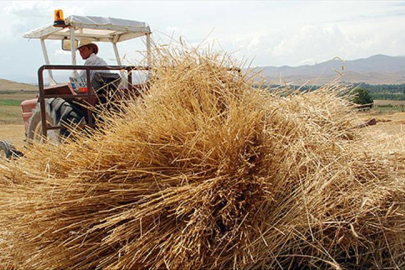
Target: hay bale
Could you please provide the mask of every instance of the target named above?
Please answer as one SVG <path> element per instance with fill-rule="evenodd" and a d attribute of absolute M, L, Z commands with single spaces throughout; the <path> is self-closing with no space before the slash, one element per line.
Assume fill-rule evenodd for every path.
<path fill-rule="evenodd" d="M 337 90 L 332 85 L 314 92 L 280 98 L 265 91 L 251 89 L 252 82 L 246 74 L 239 75 L 226 69 L 230 62 L 220 55 L 206 53 L 202 55 L 192 50 L 160 51 L 155 59 L 157 68 L 147 96 L 140 102 L 129 103 L 121 113 L 109 115 L 102 130 L 94 131 L 91 136 L 78 138 L 63 145 L 36 145 L 21 160 L 0 163 L 0 223 L 3 229 L 0 235 L 0 262 L 5 268 L 28 269 L 233 269 L 292 268 L 366 268 L 405 267 L 404 181 L 397 174 L 398 168 L 389 169 L 390 160 L 379 160 L 377 153 L 372 153 L 351 123 L 350 104 L 336 95 Z"/>

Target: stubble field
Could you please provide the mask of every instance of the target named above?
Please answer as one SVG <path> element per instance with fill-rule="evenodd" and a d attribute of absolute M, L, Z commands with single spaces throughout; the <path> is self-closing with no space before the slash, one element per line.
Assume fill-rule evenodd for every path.
<path fill-rule="evenodd" d="M 364 135 L 372 137 L 368 140 L 372 143 L 373 148 L 377 149 L 384 153 L 391 154 L 398 152 L 405 152 L 405 112 L 401 112 L 387 113 L 382 114 L 377 112 L 371 112 L 369 113 L 359 113 L 359 120 L 365 121 L 373 118 L 376 119 L 376 125 L 370 126 L 363 129 Z"/>

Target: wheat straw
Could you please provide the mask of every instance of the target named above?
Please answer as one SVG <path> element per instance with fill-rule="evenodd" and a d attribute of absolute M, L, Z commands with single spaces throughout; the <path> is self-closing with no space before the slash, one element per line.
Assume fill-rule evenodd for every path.
<path fill-rule="evenodd" d="M 2 268 L 31 269 L 291 269 L 299 268 L 324 269 L 405 268 L 404 179 L 400 173 L 403 168 L 373 152 L 351 123 L 350 104 L 339 96 L 339 86 L 327 86 L 309 93 L 279 96 L 266 91 L 252 88 L 253 81 L 244 72 L 240 75 L 226 69 L 233 64 L 226 56 L 209 52 L 201 53 L 184 47 L 178 50 L 156 50 L 154 77 L 141 101 L 124 102 L 122 112 L 103 115 L 104 127 L 86 137 L 79 133 L 75 139 L 62 145 L 34 145 L 21 160 L 1 163 L 0 234 L 0 261 Z"/>

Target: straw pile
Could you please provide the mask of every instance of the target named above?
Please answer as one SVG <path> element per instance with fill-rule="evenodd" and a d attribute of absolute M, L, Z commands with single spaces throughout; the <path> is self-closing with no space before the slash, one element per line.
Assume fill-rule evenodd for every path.
<path fill-rule="evenodd" d="M 244 74 L 227 71 L 225 67 L 231 63 L 223 56 L 211 53 L 199 54 L 194 50 L 159 52 L 155 73 L 147 96 L 140 102 L 128 103 L 123 111 L 105 118 L 105 128 L 94 132 L 90 137 L 80 138 L 59 146 L 48 145 L 34 146 L 22 160 L 0 163 L 1 186 L 0 207 L 0 261 L 2 268 L 29 269 L 253 269 L 332 268 L 336 269 L 375 268 L 405 268 L 405 210 L 404 205 L 405 183 L 393 161 L 379 158 L 361 138 L 358 129 L 352 129 L 350 107 L 345 100 L 337 97 L 338 89 L 331 86 L 309 93 L 284 97 L 274 96 L 267 91 L 251 89 L 252 81 Z"/>

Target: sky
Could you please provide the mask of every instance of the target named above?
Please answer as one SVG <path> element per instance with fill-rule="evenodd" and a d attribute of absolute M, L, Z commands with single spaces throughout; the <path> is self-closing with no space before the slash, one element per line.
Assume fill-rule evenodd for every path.
<path fill-rule="evenodd" d="M 235 60 L 248 62 L 252 66 L 288 66 L 311 65 L 338 57 L 345 60 L 364 58 L 378 54 L 405 56 L 405 1 L 0 1 L 0 78 L 23 82 L 36 83 L 37 70 L 44 62 L 40 40 L 29 40 L 22 37 L 25 32 L 53 23 L 53 13 L 55 9 L 62 9 L 65 15 L 102 16 L 129 19 L 148 23 L 152 30 L 155 43 L 164 44 L 182 39 L 192 46 L 212 46 L 214 50 L 228 52 Z M 121 56 L 125 56 L 127 63 L 136 64 L 140 57 L 139 51 L 143 50 L 143 41 L 129 41 L 119 45 Z M 71 64 L 70 53 L 62 51 L 60 42 L 48 41 L 47 48 L 51 64 Z M 105 44 L 100 46 L 100 55 L 110 64 L 115 64 L 112 47 Z M 84 63 L 78 54 L 78 64 Z"/>

